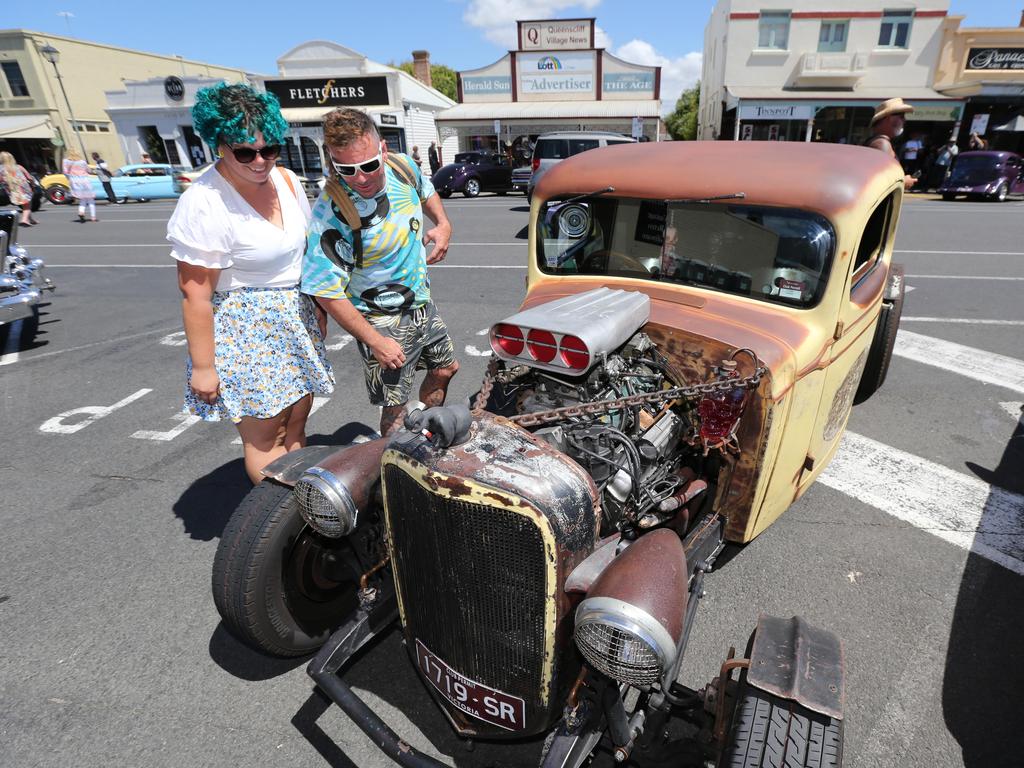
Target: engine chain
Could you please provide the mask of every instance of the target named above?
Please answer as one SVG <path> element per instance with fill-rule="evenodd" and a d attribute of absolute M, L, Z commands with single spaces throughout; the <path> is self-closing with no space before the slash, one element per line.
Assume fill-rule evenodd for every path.
<path fill-rule="evenodd" d="M 581 404 L 509 417 L 509 421 L 523 427 L 551 424 L 582 418 L 594 418 L 616 410 L 637 406 L 648 405 L 660 406 L 673 400 L 698 400 L 707 395 L 728 392 L 737 388 L 756 390 L 767 371 L 767 367 L 759 366 L 754 373 L 744 377 L 720 379 L 709 383 L 677 387 L 654 392 L 637 394 L 614 399 Z M 496 360 L 492 358 L 487 370 L 481 389 L 474 403 L 473 414 L 482 412 L 493 388 L 498 366 Z"/>

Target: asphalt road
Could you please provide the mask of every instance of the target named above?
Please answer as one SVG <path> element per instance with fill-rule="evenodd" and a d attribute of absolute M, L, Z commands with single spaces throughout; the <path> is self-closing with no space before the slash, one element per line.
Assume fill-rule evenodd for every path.
<path fill-rule="evenodd" d="M 100 206 L 100 223 L 77 224 L 72 209 L 47 207 L 20 241 L 46 260 L 58 287 L 33 344 L 8 347 L 0 357 L 3 439 L 0 482 L 0 766 L 384 766 L 388 763 L 341 712 L 313 695 L 303 662 L 268 660 L 238 644 L 221 628 L 208 586 L 213 555 L 228 516 L 247 490 L 234 431 L 228 424 L 188 424 L 179 417 L 185 363 L 179 300 L 163 234 L 171 203 Z M 1024 201 L 994 204 L 909 200 L 904 204 L 896 257 L 907 265 L 908 293 L 898 352 L 883 390 L 852 413 L 847 442 L 827 474 L 770 529 L 711 575 L 684 669 L 684 681 L 697 688 L 715 675 L 729 645 L 743 647 L 760 611 L 800 616 L 835 631 L 846 641 L 846 766 L 1020 767 L 1024 750 L 1024 644 L 1024 472 L 1020 402 L 1024 397 Z M 451 396 L 463 398 L 477 389 L 485 364 L 486 327 L 515 310 L 524 293 L 526 209 L 521 196 L 448 200 L 455 240 L 444 267 L 431 269 L 434 294 L 463 363 Z M 421 687 L 395 632 L 367 651 L 345 677 L 410 743 L 457 766 L 534 766 L 540 744 L 463 748 Z M 356 350 L 335 329 L 330 340 L 338 388 L 310 419 L 312 441 L 330 440 L 378 417 L 366 402 Z"/>

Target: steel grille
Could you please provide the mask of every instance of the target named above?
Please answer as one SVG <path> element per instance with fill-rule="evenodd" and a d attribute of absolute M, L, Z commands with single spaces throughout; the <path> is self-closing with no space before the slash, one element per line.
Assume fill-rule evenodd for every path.
<path fill-rule="evenodd" d="M 429 492 L 395 465 L 385 467 L 389 523 L 408 630 L 451 667 L 474 680 L 523 698 L 528 706 L 538 706 L 545 652 L 545 601 L 546 591 L 545 550 L 541 531 L 531 518 L 495 507 L 455 500 Z"/>
<path fill-rule="evenodd" d="M 326 535 L 341 536 L 343 532 L 339 517 L 338 511 L 327 496 L 311 482 L 300 480 L 295 484 L 294 489 L 302 517 L 317 531 L 321 531 Z"/>
<path fill-rule="evenodd" d="M 642 686 L 649 685 L 660 679 L 661 667 L 658 657 L 651 647 L 635 635 L 613 626 L 603 623 L 590 621 L 576 628 L 577 644 L 587 661 L 599 670 L 615 680 Z"/>

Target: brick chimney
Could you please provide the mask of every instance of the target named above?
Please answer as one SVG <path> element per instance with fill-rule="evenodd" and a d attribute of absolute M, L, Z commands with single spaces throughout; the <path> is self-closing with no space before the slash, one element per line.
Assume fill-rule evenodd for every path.
<path fill-rule="evenodd" d="M 414 76 L 428 87 L 432 87 L 432 83 L 429 51 L 423 50 L 412 51 Z"/>

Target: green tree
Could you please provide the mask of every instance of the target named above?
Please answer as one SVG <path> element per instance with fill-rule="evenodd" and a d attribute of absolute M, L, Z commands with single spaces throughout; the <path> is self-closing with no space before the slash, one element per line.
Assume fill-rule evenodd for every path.
<path fill-rule="evenodd" d="M 441 64 L 431 64 L 431 74 L 432 86 L 437 90 L 453 100 L 457 100 L 457 79 L 456 72 L 449 67 Z M 412 61 L 406 61 L 398 65 L 390 64 L 401 70 L 406 72 L 414 77 L 415 75 Z"/>
<path fill-rule="evenodd" d="M 691 88 L 683 91 L 676 103 L 675 110 L 665 119 L 667 130 L 674 140 L 695 140 L 697 135 L 697 125 L 699 102 L 700 85 L 699 81 Z"/>

